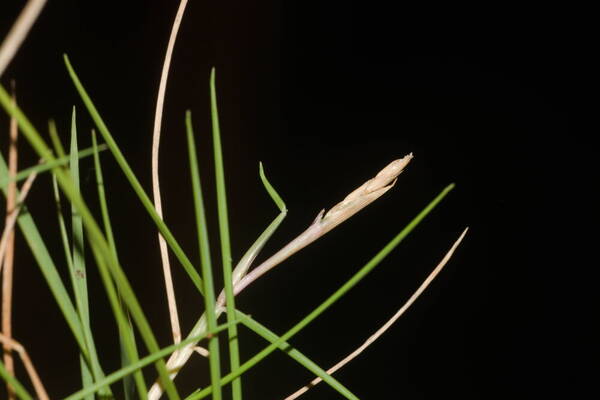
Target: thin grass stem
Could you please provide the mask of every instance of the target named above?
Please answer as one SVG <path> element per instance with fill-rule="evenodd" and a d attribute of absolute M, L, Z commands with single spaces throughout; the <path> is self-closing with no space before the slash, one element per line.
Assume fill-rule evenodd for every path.
<path fill-rule="evenodd" d="M 92 129 L 92 138 L 94 154 L 94 162 L 98 192 L 98 196 L 105 233 L 109 246 L 114 257 L 118 260 L 118 255 L 107 203 L 102 169 L 99 154 L 96 133 Z M 124 367 L 138 361 L 139 357 L 135 339 L 135 335 L 132 324 L 130 314 L 124 304 L 122 297 L 117 288 L 117 292 L 119 301 L 126 315 L 126 325 L 118 324 L 121 362 L 121 366 Z M 125 400 L 132 400 L 136 386 L 139 394 L 147 392 L 147 389 L 141 371 L 136 371 L 132 376 L 128 375 L 123 378 L 123 387 Z"/>
<path fill-rule="evenodd" d="M 204 285 L 204 296 L 207 320 L 207 327 L 209 332 L 214 330 L 217 325 L 217 316 L 215 310 L 215 293 L 212 272 L 212 267 L 208 234 L 200 177 L 197 160 L 195 143 L 191 117 L 191 112 L 187 110 L 186 117 L 186 127 L 191 178 L 193 191 L 196 226 L 198 233 L 198 242 L 200 253 L 201 268 Z M 209 351 L 210 374 L 212 383 L 215 389 L 213 392 L 213 400 L 220 400 L 222 395 L 219 383 L 221 375 L 220 368 L 219 339 L 215 336 L 209 339 L 208 347 Z"/>
<path fill-rule="evenodd" d="M 225 297 L 227 301 L 226 306 L 226 311 L 227 319 L 231 320 L 235 318 L 235 304 L 233 286 L 231 249 L 229 227 L 225 178 L 219 119 L 218 112 L 215 77 L 215 69 L 212 67 L 210 79 L 211 118 L 212 122 L 213 142 L 213 149 L 215 164 L 216 185 L 219 227 L 224 285 Z M 228 339 L 230 363 L 231 371 L 236 371 L 240 364 L 238 332 L 237 331 L 237 325 L 231 325 L 228 331 Z M 242 400 L 242 387 L 241 377 L 236 379 L 232 382 L 232 400 Z"/>
<path fill-rule="evenodd" d="M 159 155 L 160 141 L 162 118 L 166 88 L 168 80 L 168 76 L 173 50 L 183 15 L 187 4 L 187 0 L 181 0 L 179 6 L 172 28 L 168 43 L 160 80 L 156 106 L 153 133 L 151 168 L 153 195 L 155 209 L 158 216 L 163 219 L 162 203 L 159 176 Z M 168 304 L 173 340 L 175 344 L 181 341 L 181 331 L 172 277 L 167 245 L 166 241 L 160 232 L 158 234 L 160 252 Z"/>
<path fill-rule="evenodd" d="M 221 380 L 220 385 L 228 384 L 240 374 L 242 374 L 254 366 L 277 349 L 279 345 L 288 340 L 300 331 L 332 305 L 360 281 L 384 259 L 400 242 L 404 240 L 435 207 L 454 187 L 454 183 L 447 187 L 431 202 L 397 235 L 364 266 L 333 294 L 293 327 L 284 334 L 275 342 L 271 344 L 240 366 L 237 372 L 228 374 Z M 213 390 L 212 385 L 187 397 L 186 400 L 194 400 L 201 399 L 209 395 Z"/>
<path fill-rule="evenodd" d="M 422 283 L 419 287 L 396 313 L 383 325 L 360 346 L 332 367 L 325 372 L 330 375 L 336 372 L 359 355 L 385 333 L 412 305 L 416 300 L 426 289 L 441 271 L 450 259 L 467 233 L 468 228 L 466 228 L 452 246 L 435 268 Z M 324 380 L 320 377 L 316 377 L 308 384 L 284 399 L 285 400 L 293 400 L 299 397 L 310 389 Z"/>
<path fill-rule="evenodd" d="M 48 394 L 25 348 L 18 342 L 10 338 L 0 332 L 0 342 L 9 347 L 19 355 L 27 373 L 36 393 L 38 400 L 49 400 Z"/>

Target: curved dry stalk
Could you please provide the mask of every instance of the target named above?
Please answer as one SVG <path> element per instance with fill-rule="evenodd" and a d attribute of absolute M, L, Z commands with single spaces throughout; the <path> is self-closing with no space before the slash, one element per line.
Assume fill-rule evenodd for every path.
<path fill-rule="evenodd" d="M 324 216 L 324 210 L 320 212 L 316 219 L 307 230 L 254 270 L 244 276 L 250 265 L 255 258 L 262 245 L 246 255 L 238 264 L 233 272 L 234 295 L 238 293 L 269 270 L 355 214 L 382 195 L 394 185 L 396 179 L 413 157 L 412 153 L 390 163 L 375 176 L 353 191 L 341 202 L 336 205 Z M 172 354 L 167 363 L 168 370 L 173 371 L 170 376 L 172 380 L 189 359 L 194 351 L 194 344 L 182 348 L 177 352 Z M 148 393 L 149 400 L 156 400 L 162 395 L 162 388 L 156 381 Z M 206 330 L 206 319 L 204 313 L 192 330 L 192 334 L 200 334 Z M 217 300 L 215 311 L 218 316 L 225 311 L 225 298 L 224 291 L 221 292 Z M 251 279 L 243 280 L 252 274 Z"/>
<path fill-rule="evenodd" d="M 292 255 L 316 240 L 340 224 L 377 199 L 394 186 L 397 178 L 412 159 L 414 154 L 410 153 L 401 159 L 397 159 L 389 164 L 373 178 L 369 180 L 346 196 L 343 201 L 334 206 L 326 213 L 323 209 L 310 226 L 301 234 L 264 262 L 250 272 L 233 286 L 236 295 L 257 279 Z M 222 306 L 225 302 L 224 296 L 220 295 L 218 305 Z"/>
<path fill-rule="evenodd" d="M 14 231 L 11 227 L 6 233 L 5 247 L 6 253 L 0 253 L 0 262 L 4 263 L 2 278 L 2 332 L 9 340 L 12 336 L 12 304 L 13 282 L 14 252 Z M 6 219 L 8 219 L 13 211 L 16 207 L 16 196 L 17 188 L 14 179 L 17 172 L 18 148 L 17 150 L 18 128 L 16 118 L 11 117 L 10 122 L 9 134 L 10 138 L 9 151 L 9 167 L 8 176 L 12 180 L 8 182 L 6 201 Z M 7 372 L 14 377 L 14 363 L 11 350 L 5 345 L 3 357 Z M 10 385 L 7 383 L 8 398 L 11 400 L 15 399 L 15 394 Z M 12 83 L 12 99 L 13 107 L 16 103 L 16 97 L 14 84 L 14 80 Z"/>
<path fill-rule="evenodd" d="M 387 331 L 412 305 L 441 271 L 450 259 L 457 248 L 467 233 L 468 229 L 467 227 L 455 242 L 436 267 L 413 294 L 397 312 L 381 327 L 359 347 L 335 365 L 326 371 L 330 375 L 338 370 L 355 358 Z M 308 384 L 284 399 L 285 400 L 292 400 L 296 399 L 323 380 L 318 376 Z"/>
<path fill-rule="evenodd" d="M 0 242 L 0 260 L 4 260 L 4 256 L 8 244 L 7 241 L 10 232 L 13 231 L 15 225 L 19 214 L 20 207 L 18 206 L 13 208 L 9 215 L 7 215 L 6 222 L 2 235 Z M 22 204 L 25 200 L 30 190 L 37 175 L 37 172 L 32 172 L 28 177 L 24 184 L 22 185 L 20 193 L 17 200 L 17 205 Z M 0 271 L 2 268 L 3 263 L 0 263 Z"/>
<path fill-rule="evenodd" d="M 154 203 L 156 211 L 160 218 L 163 219 L 162 204 L 158 171 L 158 162 L 160 142 L 160 137 L 162 118 L 166 88 L 171 60 L 174 46 L 183 15 L 187 4 L 187 0 L 181 0 L 172 28 L 162 69 L 156 106 L 153 134 L 151 169 Z M 163 268 L 170 319 L 173 338 L 175 344 L 181 342 L 181 332 L 176 302 L 170 264 L 166 242 L 160 233 L 158 233 L 160 253 Z"/>
<path fill-rule="evenodd" d="M 32 362 L 28 355 L 27 351 L 25 349 L 21 344 L 14 340 L 0 333 L 0 341 L 5 347 L 9 347 L 19 355 L 28 374 L 33 386 L 37 396 L 38 400 L 49 400 L 48 395 L 42 382 L 34 367 Z"/>
<path fill-rule="evenodd" d="M 10 63 L 27 35 L 30 29 L 35 22 L 46 2 L 46 0 L 29 0 L 10 30 L 2 44 L 0 46 L 0 77 L 2 76 L 6 68 Z"/>

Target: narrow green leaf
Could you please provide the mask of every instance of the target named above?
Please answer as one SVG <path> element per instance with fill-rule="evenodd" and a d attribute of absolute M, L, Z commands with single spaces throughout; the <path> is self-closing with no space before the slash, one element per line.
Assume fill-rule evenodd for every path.
<path fill-rule="evenodd" d="M 15 393 L 20 399 L 25 400 L 33 400 L 33 398 L 27 391 L 20 382 L 7 371 L 2 361 L 0 359 L 0 377 L 4 379 L 8 383 L 11 385 Z"/>
<path fill-rule="evenodd" d="M 58 157 L 60 158 L 64 157 L 70 160 L 70 156 L 67 158 L 66 153 L 59 136 L 57 129 L 56 124 L 54 120 L 50 120 L 48 123 L 50 137 L 55 151 Z"/>
<path fill-rule="evenodd" d="M 136 177 L 109 131 L 75 72 L 67 56 L 64 54 L 64 60 L 70 76 L 83 102 L 114 157 L 146 210 L 154 222 L 167 243 L 175 255 L 182 265 L 197 289 L 202 293 L 202 282 L 198 273 L 168 228 L 157 213 L 152 202 L 143 189 L 139 181 Z"/>
<path fill-rule="evenodd" d="M 102 171 L 95 131 L 92 130 L 92 136 L 94 155 L 94 161 L 98 194 L 105 234 L 112 253 L 115 259 L 118 260 L 118 256 L 113 232 L 107 204 L 104 181 Z M 121 362 L 121 366 L 125 367 L 138 361 L 139 357 L 135 340 L 135 335 L 131 321 L 130 313 L 125 309 L 120 293 L 118 291 L 119 301 L 127 317 L 127 321 L 126 326 L 118 325 L 119 331 L 119 335 Z M 123 387 L 125 400 L 131 400 L 135 393 L 136 384 L 139 392 L 148 392 L 141 371 L 136 371 L 133 378 L 129 375 L 125 376 L 123 380 Z M 130 357 L 128 348 L 132 353 Z M 132 346 L 129 349 L 128 343 Z"/>
<path fill-rule="evenodd" d="M 18 181 L 25 180 L 31 173 L 36 172 L 39 174 L 44 172 L 48 172 L 54 168 L 68 164 L 70 161 L 70 156 L 65 156 L 57 158 L 56 161 L 48 162 L 23 169 L 15 175 L 14 180 L 18 182 Z M 93 155 L 93 150 L 91 147 L 84 150 L 79 151 L 78 156 L 80 159 Z M 4 188 L 8 183 L 11 179 L 7 177 L 2 176 L 0 179 L 0 187 Z M 109 148 L 104 144 L 100 144 L 98 147 L 98 151 L 102 152 Z"/>
<path fill-rule="evenodd" d="M 186 127 L 191 178 L 193 191 L 196 225 L 198 232 L 198 240 L 200 253 L 201 267 L 204 286 L 204 295 L 206 311 L 208 331 L 213 331 L 217 325 L 217 318 L 215 310 L 215 296 L 207 226 L 198 165 L 196 155 L 196 150 L 191 118 L 191 112 L 187 110 L 186 117 Z M 210 338 L 208 345 L 210 354 L 209 355 L 210 370 L 211 380 L 214 388 L 213 395 L 213 400 L 220 400 L 222 395 L 219 383 L 221 377 L 220 366 L 219 341 L 217 336 Z"/>
<path fill-rule="evenodd" d="M 362 268 L 333 294 L 293 327 L 284 334 L 276 341 L 264 349 L 240 366 L 237 372 L 233 372 L 227 375 L 221 380 L 220 384 L 224 385 L 229 383 L 239 375 L 242 374 L 257 364 L 270 354 L 286 341 L 295 335 L 326 310 L 360 281 L 373 269 L 405 238 L 411 233 L 414 229 L 454 187 L 454 183 L 447 187 L 432 201 L 399 233 Z M 212 385 L 186 398 L 186 400 L 194 400 L 201 399 L 209 395 L 213 390 Z"/>
<path fill-rule="evenodd" d="M 358 397 L 314 362 L 285 341 L 280 341 L 280 337 L 267 328 L 248 316 L 238 311 L 236 313 L 240 318 L 240 322 L 253 331 L 271 343 L 281 342 L 276 347 L 289 356 L 314 374 L 322 379 L 324 383 L 328 384 L 335 390 L 347 399 L 358 400 Z"/>
<path fill-rule="evenodd" d="M 85 358 L 81 354 L 80 361 L 83 387 L 90 386 L 96 380 L 102 379 L 104 375 L 101 369 L 90 325 L 89 306 L 87 287 L 87 274 L 84 255 L 84 238 L 82 218 L 74 204 L 71 202 L 72 254 L 72 260 L 70 273 L 78 311 L 83 328 L 84 334 L 88 349 L 91 366 L 87 364 Z M 79 165 L 75 107 L 73 107 L 71 125 L 71 133 L 70 156 L 69 170 L 75 192 L 80 196 Z M 107 387 L 100 390 L 99 395 L 104 398 L 110 394 L 110 389 Z M 94 400 L 94 396 L 90 395 L 87 400 Z"/>
<path fill-rule="evenodd" d="M 126 303 L 139 330 L 143 340 L 150 352 L 158 351 L 158 345 L 152 331 L 127 278 L 117 260 L 114 259 L 107 242 L 86 204 L 76 191 L 68 174 L 59 167 L 52 170 L 56 176 L 59 184 L 65 195 L 77 208 L 83 219 L 89 242 L 113 311 L 120 324 L 126 323 L 115 292 L 111 276 L 119 286 Z M 45 160 L 51 161 L 55 159 L 51 151 L 38 132 L 17 105 L 13 105 L 9 95 L 0 83 L 0 103 L 10 115 L 15 117 L 23 134 L 35 151 Z M 160 360 L 156 364 L 160 379 L 170 399 L 180 399 L 176 389 L 169 377 L 164 361 Z"/>
<path fill-rule="evenodd" d="M 153 353 L 135 362 L 108 375 L 103 380 L 98 382 L 89 388 L 83 389 L 65 398 L 64 400 L 80 400 L 88 394 L 93 392 L 102 386 L 114 383 L 150 364 L 155 362 L 159 359 L 163 358 L 191 343 L 199 342 L 207 337 L 209 333 L 206 333 L 201 335 L 188 338 L 177 344 L 171 345 Z M 209 334 L 214 335 L 228 328 L 229 325 L 240 322 L 236 320 L 219 326 Z"/>
<path fill-rule="evenodd" d="M 219 227 L 222 261 L 222 266 L 224 282 L 224 288 L 226 300 L 226 311 L 227 319 L 231 320 L 235 318 L 235 299 L 233 291 L 232 264 L 229 227 L 225 178 L 217 102 L 215 78 L 215 70 L 213 67 L 211 71 L 210 82 L 211 114 L 213 138 L 213 146 L 215 165 L 216 185 Z M 230 364 L 231 371 L 236 371 L 240 364 L 238 334 L 236 325 L 231 325 L 228 331 L 228 337 Z M 241 378 L 236 378 L 232 384 L 232 396 L 233 400 L 242 400 L 242 393 Z"/>
<path fill-rule="evenodd" d="M 43 240 L 31 215 L 26 212 L 22 212 L 17 220 L 18 224 L 29 247 L 51 291 L 78 345 L 81 352 L 87 356 L 87 348 L 84 341 L 82 329 L 80 321 L 74 306 Z M 4 177 L 8 176 L 7 163 L 0 152 L 0 177 Z M 6 186 L 1 186 L 2 191 L 6 196 Z"/>
<path fill-rule="evenodd" d="M 266 177 L 263 165 L 261 161 L 259 164 L 259 174 L 262 182 L 265 188 L 281 212 L 287 212 L 286 206 L 284 202 L 280 196 L 270 183 Z"/>

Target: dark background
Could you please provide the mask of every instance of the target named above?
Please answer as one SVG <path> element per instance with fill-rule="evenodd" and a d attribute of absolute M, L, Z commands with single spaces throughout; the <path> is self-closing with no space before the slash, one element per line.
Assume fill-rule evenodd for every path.
<path fill-rule="evenodd" d="M 597 313 L 587 311 L 594 300 L 592 263 L 586 257 L 595 236 L 590 215 L 594 204 L 584 189 L 594 184 L 592 130 L 586 121 L 592 110 L 592 56 L 595 51 L 589 10 L 501 4 L 494 6 L 391 8 L 387 2 L 189 2 L 171 65 L 162 132 L 161 171 L 166 221 L 189 254 L 196 254 L 183 119 L 186 108 L 193 110 L 208 210 L 215 210 L 207 84 L 211 65 L 216 67 L 229 200 L 234 262 L 278 213 L 257 179 L 259 159 L 291 212 L 260 258 L 265 258 L 306 228 L 321 208 L 329 208 L 395 158 L 413 151 L 416 156 L 393 190 L 371 206 L 284 264 L 240 295 L 237 306 L 282 334 L 353 274 L 447 184 L 454 181 L 458 187 L 408 239 L 347 296 L 291 341 L 321 366 L 330 366 L 355 348 L 396 311 L 432 269 L 465 226 L 472 228 L 462 247 L 428 291 L 388 333 L 336 376 L 361 398 L 470 399 L 568 397 L 589 396 L 588 385 L 598 368 L 585 365 L 592 358 L 590 322 Z M 61 57 L 65 51 L 142 182 L 150 193 L 150 149 L 156 89 L 177 2 L 84 2 L 51 0 L 17 57 L 2 78 L 3 86 L 15 78 L 20 104 L 42 131 L 49 117 L 56 119 L 65 139 L 72 104 L 78 107 L 82 143 L 88 146 L 91 123 L 68 78 Z M 25 345 L 53 396 L 65 396 L 78 388 L 79 372 L 74 342 L 25 246 L 17 254 L 14 336 Z M 121 259 L 162 345 L 169 344 L 169 330 L 157 241 L 152 226 L 109 154 L 103 155 Z M 247 374 L 243 384 L 248 399 L 281 399 L 311 379 L 310 375 L 283 354 L 275 354 Z M 93 319 L 106 372 L 118 368 L 117 332 L 94 269 L 89 272 Z M 37 181 L 28 205 L 51 246 L 61 253 L 48 176 Z M 189 331 L 201 311 L 202 301 L 173 258 L 183 331 Z M 184 392 L 207 384 L 206 361 L 196 357 L 180 376 Z M 22 6 L 13 0 L 0 4 L 0 34 L 4 35 Z M 265 345 L 243 330 L 242 352 L 245 360 Z M 93 205 L 95 196 L 92 163 L 83 163 L 84 190 Z M 324 384 L 304 395 L 308 400 L 340 397 Z M 36 160 L 21 143 L 21 166 Z M 209 219 L 214 246 L 218 235 L 214 213 Z"/>

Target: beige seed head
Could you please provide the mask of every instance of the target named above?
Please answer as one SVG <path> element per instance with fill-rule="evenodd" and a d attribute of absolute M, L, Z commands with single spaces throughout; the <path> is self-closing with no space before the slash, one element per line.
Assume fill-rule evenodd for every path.
<path fill-rule="evenodd" d="M 382 195 L 393 186 L 395 180 L 413 158 L 413 154 L 411 153 L 404 157 L 393 161 L 384 168 L 373 178 L 367 181 L 344 198 L 344 200 L 333 207 L 327 212 L 322 220 L 327 220 L 330 229 L 342 222 L 375 200 Z M 322 221 L 318 217 L 317 220 Z"/>

